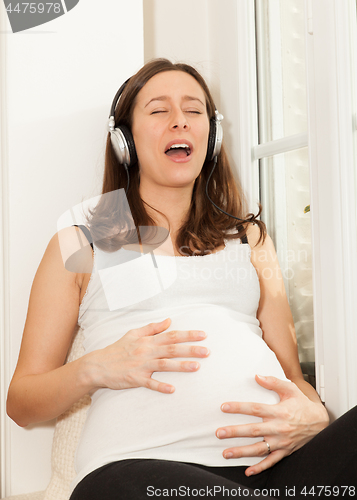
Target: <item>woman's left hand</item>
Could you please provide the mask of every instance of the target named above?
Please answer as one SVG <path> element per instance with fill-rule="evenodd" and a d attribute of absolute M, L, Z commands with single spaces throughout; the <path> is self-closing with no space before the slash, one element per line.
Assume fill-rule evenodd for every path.
<path fill-rule="evenodd" d="M 271 467 L 284 458 L 303 446 L 328 425 L 329 419 L 326 409 L 321 403 L 311 401 L 294 383 L 278 379 L 274 377 L 262 377 L 256 376 L 256 381 L 263 387 L 274 391 L 280 396 L 280 403 L 273 405 L 242 402 L 226 402 L 220 408 L 226 413 L 236 413 L 250 415 L 262 418 L 262 422 L 250 424 L 231 426 L 227 426 L 217 429 L 216 436 L 221 439 L 240 437 L 261 437 L 262 441 L 251 445 L 224 449 L 223 456 L 227 458 L 256 457 L 265 456 L 265 458 L 257 464 L 246 469 L 245 474 L 248 476 L 259 473 Z"/>

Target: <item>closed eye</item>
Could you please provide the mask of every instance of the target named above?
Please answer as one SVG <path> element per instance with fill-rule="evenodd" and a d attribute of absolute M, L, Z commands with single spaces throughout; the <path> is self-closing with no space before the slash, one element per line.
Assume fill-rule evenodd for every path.
<path fill-rule="evenodd" d="M 185 110 L 186 113 L 201 115 L 203 113 L 197 110 Z M 166 110 L 156 110 L 151 112 L 151 116 L 153 114 L 165 113 L 169 112 Z"/>

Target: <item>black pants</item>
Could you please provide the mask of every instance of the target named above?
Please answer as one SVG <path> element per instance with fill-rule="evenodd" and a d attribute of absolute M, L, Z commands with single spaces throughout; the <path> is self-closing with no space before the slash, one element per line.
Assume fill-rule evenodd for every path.
<path fill-rule="evenodd" d="M 269 469 L 249 478 L 244 475 L 245 467 L 207 467 L 201 465 L 170 461 L 142 459 L 133 459 L 116 462 L 101 467 L 84 478 L 73 491 L 70 500 L 146 500 L 150 498 L 214 498 L 218 499 L 250 497 L 257 498 L 292 498 L 305 500 L 331 497 L 349 499 L 357 496 L 357 406 L 341 417 L 317 435 L 307 444 Z"/>

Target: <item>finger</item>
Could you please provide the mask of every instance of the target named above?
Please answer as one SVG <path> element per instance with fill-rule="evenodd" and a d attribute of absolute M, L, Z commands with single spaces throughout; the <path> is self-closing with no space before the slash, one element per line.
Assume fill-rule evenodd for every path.
<path fill-rule="evenodd" d="M 251 445 L 236 447 L 226 449 L 222 452 L 225 459 L 248 457 L 261 457 L 269 455 L 268 448 L 266 442 L 262 440 L 261 442 L 255 443 Z"/>
<path fill-rule="evenodd" d="M 175 391 L 175 387 L 169 384 L 163 383 L 151 378 L 139 378 L 138 381 L 138 386 L 146 388 L 155 391 L 167 394 L 171 394 Z"/>
<path fill-rule="evenodd" d="M 263 418 L 272 418 L 277 416 L 276 405 L 270 405 L 258 403 L 246 402 L 228 402 L 221 405 L 221 410 L 226 413 L 236 413 L 257 416 Z"/>
<path fill-rule="evenodd" d="M 197 330 L 181 331 L 175 330 L 171 330 L 173 331 L 166 332 L 161 335 L 156 336 L 154 341 L 160 345 L 166 345 L 180 343 L 200 341 L 206 338 L 206 333 L 202 331 Z"/>
<path fill-rule="evenodd" d="M 268 455 L 266 458 L 257 464 L 248 468 L 244 471 L 246 476 L 250 476 L 258 474 L 267 469 L 273 466 L 277 463 L 288 454 L 283 450 L 276 450 Z"/>
<path fill-rule="evenodd" d="M 161 346 L 158 350 L 158 358 L 176 358 L 195 357 L 202 358 L 207 357 L 210 353 L 209 349 L 205 347 L 201 346 L 185 346 L 178 344 L 172 344 L 165 346 Z"/>
<path fill-rule="evenodd" d="M 264 422 L 262 423 L 227 426 L 217 429 L 216 436 L 220 439 L 224 439 L 236 437 L 262 437 L 268 435 L 277 435 L 279 431 L 278 429 L 274 429 L 273 425 L 269 422 Z"/>
<path fill-rule="evenodd" d="M 272 390 L 277 393 L 280 397 L 280 399 L 285 399 L 289 397 L 294 394 L 295 394 L 296 390 L 296 385 L 290 381 L 286 381 L 270 376 L 264 377 L 266 376 L 256 375 L 255 379 L 258 384 L 267 389 Z"/>
<path fill-rule="evenodd" d="M 171 323 L 171 318 L 167 318 L 161 322 L 157 323 L 151 323 L 140 328 L 138 328 L 134 330 L 137 336 L 140 337 L 155 335 L 162 332 L 168 328 L 170 328 L 169 327 Z"/>
<path fill-rule="evenodd" d="M 192 372 L 197 371 L 200 367 L 200 363 L 193 361 L 180 361 L 165 359 L 154 360 L 147 365 L 150 372 Z"/>

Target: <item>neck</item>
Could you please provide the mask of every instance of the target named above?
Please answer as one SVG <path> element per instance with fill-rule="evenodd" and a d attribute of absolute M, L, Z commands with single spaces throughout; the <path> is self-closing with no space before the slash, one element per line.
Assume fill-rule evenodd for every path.
<path fill-rule="evenodd" d="M 167 220 L 160 214 L 146 205 L 146 208 L 149 214 L 155 221 L 157 225 L 168 228 L 168 221 L 170 225 L 170 233 L 173 244 L 175 244 L 177 234 L 188 213 L 191 203 L 192 192 L 193 186 L 191 186 L 180 188 L 166 188 L 164 189 L 156 187 L 149 189 L 145 189 L 145 186 L 140 185 L 140 195 L 143 201 L 155 209 L 163 213 L 167 218 Z"/>

